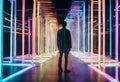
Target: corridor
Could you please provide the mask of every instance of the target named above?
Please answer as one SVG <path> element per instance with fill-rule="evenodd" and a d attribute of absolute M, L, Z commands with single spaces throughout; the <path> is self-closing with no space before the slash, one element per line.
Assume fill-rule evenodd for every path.
<path fill-rule="evenodd" d="M 120 0 L 0 0 L 0 82 L 120 82 L 120 30 L 119 25 L 120 15 L 119 17 L 120 11 Z M 69 62 L 68 67 L 71 72 L 69 73 L 58 73 L 58 62 L 59 52 L 58 39 L 58 35 L 60 36 L 59 41 L 64 41 L 59 43 L 60 44 L 64 43 L 64 47 L 68 43 L 70 44 L 66 46 L 70 49 L 62 48 L 61 47 L 61 52 L 66 49 L 66 51 L 70 50 L 69 57 Z M 58 30 L 65 28 L 61 33 L 63 34 L 58 34 Z M 64 57 L 62 63 L 63 68 L 64 66 Z M 64 20 L 66 23 L 62 24 Z M 67 30 L 69 33 L 67 36 Z"/>
<path fill-rule="evenodd" d="M 7 81 L 8 82 L 16 82 L 14 81 L 19 82 L 110 82 L 110 81 L 100 74 L 96 72 L 88 66 L 89 65 L 85 63 L 79 59 L 75 57 L 71 54 L 69 54 L 69 64 L 68 68 L 69 68 L 71 72 L 70 73 L 66 73 L 62 72 L 63 73 L 58 73 L 58 64 L 57 66 L 58 58 L 59 54 L 57 54 L 57 55 L 50 59 L 45 62 L 41 63 L 38 66 L 34 67 L 31 69 L 22 74 Z M 64 65 L 64 61 L 62 62 Z M 64 60 L 64 56 L 63 59 Z"/>

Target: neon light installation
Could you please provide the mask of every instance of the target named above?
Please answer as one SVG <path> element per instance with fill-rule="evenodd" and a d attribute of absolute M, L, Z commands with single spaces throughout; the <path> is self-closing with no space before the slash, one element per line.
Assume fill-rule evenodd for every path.
<path fill-rule="evenodd" d="M 24 54 L 25 48 L 25 43 L 24 45 L 25 37 L 25 0 L 22 0 L 22 62 L 24 59 L 24 55 L 25 53 Z"/>
<path fill-rule="evenodd" d="M 103 63 L 105 63 L 105 19 L 106 21 L 105 16 L 105 0 L 103 0 L 102 3 L 103 8 L 102 6 L 103 10 L 102 8 L 103 14 Z"/>
<path fill-rule="evenodd" d="M 13 0 L 11 0 L 11 22 L 10 27 L 11 25 L 10 32 L 10 62 L 14 61 L 12 60 L 12 56 L 13 52 L 12 53 L 13 49 L 13 45 L 12 41 L 13 35 Z"/>
<path fill-rule="evenodd" d="M 3 72 L 2 68 L 2 64 L 3 56 L 3 10 L 4 4 L 4 0 L 0 0 L 0 4 L 1 2 L 0 7 L 0 81 L 3 82 L 1 81 L 3 76 L 2 74 L 3 74 L 2 70 Z"/>
<path fill-rule="evenodd" d="M 91 0 L 91 64 L 93 64 L 93 60 L 92 62 L 93 58 L 93 8 L 94 8 L 93 4 L 93 0 Z"/>
<path fill-rule="evenodd" d="M 110 9 L 110 18 L 109 16 L 110 20 L 109 26 L 110 28 L 110 57 L 112 57 L 112 0 L 109 1 Z"/>
<path fill-rule="evenodd" d="M 30 55 L 30 48 L 31 50 L 30 46 L 31 47 L 30 43 L 31 41 L 30 42 L 31 38 L 30 40 L 31 34 L 30 30 L 31 26 L 30 23 L 31 25 L 31 18 L 29 16 L 28 21 L 28 55 Z"/>
<path fill-rule="evenodd" d="M 119 54 L 118 50 L 119 49 L 118 46 L 119 48 L 118 43 L 119 42 L 118 39 L 119 35 L 118 37 L 119 33 L 119 1 L 117 0 L 115 2 L 116 6 L 115 4 L 115 11 L 116 9 L 115 14 L 115 26 L 116 24 L 115 33 L 115 59 L 117 63 L 118 61 L 118 52 Z"/>
<path fill-rule="evenodd" d="M 16 34 L 16 29 L 17 25 L 16 27 L 17 23 L 16 21 L 17 19 L 17 2 L 18 1 L 14 0 L 15 5 L 14 3 L 15 7 L 14 8 L 14 41 L 13 54 L 14 58 L 16 55 L 16 51 L 17 50 L 16 47 L 17 49 L 16 45 L 17 47 L 16 41 L 17 36 L 16 38 L 16 36 L 17 32 Z"/>

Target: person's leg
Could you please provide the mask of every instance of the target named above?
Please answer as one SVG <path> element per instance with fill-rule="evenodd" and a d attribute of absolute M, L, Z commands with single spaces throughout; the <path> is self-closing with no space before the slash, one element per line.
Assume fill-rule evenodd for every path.
<path fill-rule="evenodd" d="M 58 63 L 58 68 L 59 72 L 62 72 L 62 64 L 61 66 L 62 62 L 62 57 L 63 53 L 60 53 Z"/>
<path fill-rule="evenodd" d="M 65 72 L 69 70 L 67 69 L 68 63 L 68 53 L 65 53 L 64 57 L 65 55 Z"/>

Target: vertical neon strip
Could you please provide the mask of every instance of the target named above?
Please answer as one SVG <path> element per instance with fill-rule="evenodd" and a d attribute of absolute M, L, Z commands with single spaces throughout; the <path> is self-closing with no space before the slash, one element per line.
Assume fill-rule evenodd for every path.
<path fill-rule="evenodd" d="M 90 52 L 90 5 L 88 5 L 88 52 Z"/>
<path fill-rule="evenodd" d="M 24 45 L 25 37 L 25 0 L 22 0 L 22 62 L 24 59 L 24 55 L 25 53 L 24 54 L 25 48 L 25 43 Z"/>
<path fill-rule="evenodd" d="M 80 39 L 79 34 L 80 36 L 79 31 L 80 27 L 79 22 L 80 24 L 79 15 L 79 11 L 78 13 L 78 17 L 77 15 L 78 19 L 78 53 L 79 51 L 79 41 L 80 43 L 79 37 Z"/>
<path fill-rule="evenodd" d="M 16 46 L 16 29 L 17 25 L 16 27 L 17 23 L 16 21 L 17 19 L 17 4 L 16 0 L 14 0 L 15 5 L 14 10 L 14 50 L 13 55 L 15 58 L 16 54 L 16 49 L 17 51 Z"/>
<path fill-rule="evenodd" d="M 112 57 L 112 0 L 110 0 L 110 4 L 109 2 L 110 8 L 110 18 L 109 16 L 110 20 L 109 26 L 110 28 L 110 50 L 109 48 L 110 52 L 110 57 Z"/>
<path fill-rule="evenodd" d="M 103 63 L 105 63 L 105 19 L 106 21 L 105 14 L 105 0 L 103 0 L 102 3 L 103 8 L 102 6 L 103 9 L 102 12 L 103 10 L 103 15 L 102 13 L 103 17 Z"/>
<path fill-rule="evenodd" d="M 40 2 L 38 0 L 37 5 L 38 3 L 37 8 L 37 23 L 38 25 L 37 24 L 38 28 L 37 26 L 38 30 L 38 55 L 40 55 Z"/>
<path fill-rule="evenodd" d="M 31 38 L 30 40 L 31 35 L 30 31 L 31 25 L 31 18 L 29 16 L 28 21 L 28 55 L 30 55 L 30 48 L 31 50 L 30 46 L 31 47 L 30 43 L 31 41 L 30 42 Z"/>
<path fill-rule="evenodd" d="M 100 59 L 101 55 L 100 57 L 101 53 L 101 0 L 98 0 L 98 61 L 99 65 L 101 60 Z"/>
<path fill-rule="evenodd" d="M 35 34 L 36 22 L 36 0 L 33 0 L 34 4 L 33 5 L 33 12 L 32 25 L 32 53 L 34 59 L 35 56 Z"/>
<path fill-rule="evenodd" d="M 11 22 L 10 27 L 11 25 L 10 32 L 10 62 L 14 61 L 12 60 L 12 56 L 13 52 L 12 53 L 13 48 L 12 50 L 13 46 L 12 41 L 13 35 L 12 37 L 13 33 L 13 0 L 11 0 Z"/>
<path fill-rule="evenodd" d="M 119 82 L 119 70 L 118 63 L 116 61 L 115 72 L 115 76 L 116 82 Z"/>
<path fill-rule="evenodd" d="M 91 60 L 93 60 L 93 0 L 91 0 Z M 91 64 L 93 64 L 93 61 L 91 61 Z"/>
<path fill-rule="evenodd" d="M 0 6 L 0 13 L 1 11 L 0 16 L 0 82 L 2 82 L 3 72 L 2 67 L 3 53 L 3 18 L 4 18 L 3 14 L 4 0 L 0 0 L 1 5 Z"/>
<path fill-rule="evenodd" d="M 118 49 L 119 45 L 118 47 L 119 44 L 118 43 L 118 36 L 119 38 L 118 34 L 119 36 L 118 30 L 119 32 L 119 9 L 118 11 L 119 7 L 118 8 L 119 4 L 118 5 L 119 2 L 120 1 L 116 0 L 116 4 L 115 9 L 116 10 L 115 13 L 115 19 L 116 17 L 115 22 L 116 27 L 115 30 L 115 59 L 117 63 L 118 61 L 118 52 L 119 54 Z"/>
<path fill-rule="evenodd" d="M 84 4 L 83 7 L 83 53 L 85 53 L 85 1 L 82 3 Z"/>

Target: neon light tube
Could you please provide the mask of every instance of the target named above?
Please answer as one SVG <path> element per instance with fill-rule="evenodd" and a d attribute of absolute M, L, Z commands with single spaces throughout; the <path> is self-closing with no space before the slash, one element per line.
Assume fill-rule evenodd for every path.
<path fill-rule="evenodd" d="M 18 72 L 15 73 L 9 76 L 4 79 L 3 78 L 3 82 L 5 82 L 19 75 L 32 68 L 33 67 L 35 66 L 30 66 L 28 67 L 27 67 Z"/>
<path fill-rule="evenodd" d="M 82 3 L 84 4 L 83 7 L 83 53 L 85 53 L 85 1 Z"/>
<path fill-rule="evenodd" d="M 79 33 L 80 35 L 79 31 L 80 27 L 79 22 L 80 24 L 79 15 L 79 11 L 78 13 L 78 17 L 77 15 L 78 19 L 78 53 L 79 51 L 79 41 L 80 43 L 79 37 Z"/>
<path fill-rule="evenodd" d="M 13 52 L 12 53 L 13 47 L 12 41 L 13 35 L 12 31 L 13 33 L 13 0 L 11 0 L 11 22 L 10 27 L 11 25 L 10 32 L 10 62 L 14 61 L 12 60 L 12 56 Z"/>
<path fill-rule="evenodd" d="M 36 0 L 33 0 L 34 4 L 33 5 L 33 11 L 32 24 L 32 50 L 33 60 L 35 56 L 35 35 L 36 23 Z"/>
<path fill-rule="evenodd" d="M 3 66 L 31 66 L 31 64 L 19 64 L 17 63 L 18 64 L 13 63 L 15 64 L 11 63 L 3 63 Z"/>
<path fill-rule="evenodd" d="M 90 5 L 88 5 L 88 52 L 90 52 Z"/>
<path fill-rule="evenodd" d="M 111 76 L 101 71 L 95 67 L 94 67 L 90 65 L 88 65 L 88 66 L 97 72 L 102 75 L 111 82 L 119 82 Z"/>
<path fill-rule="evenodd" d="M 93 4 L 93 0 L 91 0 L 91 64 L 93 64 L 93 60 L 92 62 L 93 58 L 93 7 L 94 9 Z"/>
<path fill-rule="evenodd" d="M 116 63 L 115 70 L 115 79 L 119 82 L 119 70 L 118 63 Z"/>
<path fill-rule="evenodd" d="M 25 48 L 25 43 L 24 45 L 25 38 L 25 34 L 24 36 L 25 32 L 25 0 L 22 0 L 22 62 L 24 60 Z"/>
<path fill-rule="evenodd" d="M 30 55 L 30 51 L 31 47 L 30 49 L 31 46 L 30 43 L 31 45 L 30 41 L 31 43 L 30 39 L 31 35 L 30 30 L 31 25 L 29 24 L 31 24 L 31 20 L 29 16 L 28 21 L 28 55 Z"/>
<path fill-rule="evenodd" d="M 13 5 L 15 5 L 14 10 L 14 45 L 13 50 L 14 48 L 13 55 L 15 58 L 16 54 L 16 49 L 17 51 L 16 47 L 17 49 L 16 44 L 17 46 L 16 41 L 16 29 L 17 21 L 16 23 L 17 17 L 17 4 L 16 0 L 14 0 L 15 4 Z"/>
<path fill-rule="evenodd" d="M 100 59 L 101 55 L 100 57 L 101 53 L 101 0 L 98 0 L 98 61 L 99 65 L 101 60 Z"/>
<path fill-rule="evenodd" d="M 1 5 L 0 6 L 0 13 L 1 11 L 0 16 L 0 81 L 2 82 L 3 74 L 2 64 L 3 56 L 3 18 L 4 18 L 3 14 L 4 0 L 0 0 Z"/>
<path fill-rule="evenodd" d="M 119 6 L 118 8 L 119 4 L 118 5 L 119 1 L 117 0 L 116 1 L 115 4 L 116 2 L 115 8 L 116 12 L 115 10 L 115 19 L 116 17 L 115 22 L 115 27 L 116 25 L 115 32 L 115 59 L 117 63 L 118 61 L 118 52 L 119 54 L 118 49 L 119 46 L 118 45 L 119 31 Z"/>
<path fill-rule="evenodd" d="M 103 9 L 102 12 L 103 10 L 103 15 L 102 13 L 103 17 L 103 62 L 105 65 L 105 26 L 106 28 L 105 23 L 105 19 L 106 21 L 105 14 L 105 0 L 103 0 L 102 3 L 103 8 L 102 6 Z"/>
<path fill-rule="evenodd" d="M 110 31 L 110 57 L 112 57 L 112 0 L 108 1 L 111 3 L 109 3 L 110 7 L 110 18 L 109 16 L 110 20 L 110 25 L 109 23 Z"/>
<path fill-rule="evenodd" d="M 37 5 L 38 3 L 37 8 L 37 20 L 38 24 L 37 22 L 38 26 L 37 24 L 38 28 L 38 30 L 37 28 L 38 32 L 38 55 L 40 55 L 40 15 L 38 14 L 42 13 L 40 11 L 40 2 L 38 0 Z"/>

